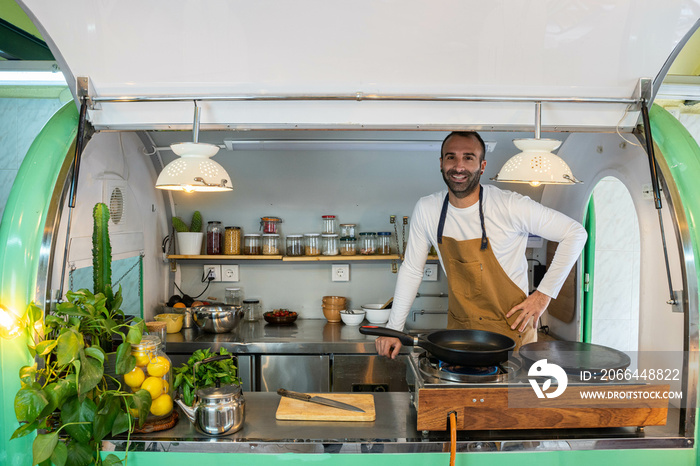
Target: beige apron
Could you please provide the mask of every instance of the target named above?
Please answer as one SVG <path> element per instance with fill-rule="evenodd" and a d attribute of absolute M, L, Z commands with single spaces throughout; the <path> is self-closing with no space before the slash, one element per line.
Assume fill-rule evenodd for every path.
<path fill-rule="evenodd" d="M 449 294 L 448 303 L 449 311 L 447 329 L 475 329 L 489 331 L 509 336 L 516 342 L 516 351 L 523 345 L 537 340 L 536 330 L 530 324 L 523 333 L 509 328 L 520 313 L 516 313 L 508 319 L 504 317 L 511 308 L 525 300 L 526 295 L 510 278 L 500 265 L 491 248 L 485 233 L 482 207 L 483 187 L 481 187 L 479 198 L 479 208 L 483 238 L 459 241 L 442 235 L 447 209 L 449 195 L 445 198 L 438 227 L 438 245 L 447 274 Z"/>

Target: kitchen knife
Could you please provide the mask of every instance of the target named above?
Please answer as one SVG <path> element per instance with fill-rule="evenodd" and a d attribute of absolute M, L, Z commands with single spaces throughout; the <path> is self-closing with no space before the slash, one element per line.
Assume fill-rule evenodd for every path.
<path fill-rule="evenodd" d="M 365 411 L 358 407 L 345 403 L 341 402 L 318 396 L 312 396 L 307 394 L 290 391 L 281 388 L 276 391 L 281 396 L 288 397 L 302 401 L 314 403 L 346 410 L 365 413 Z"/>

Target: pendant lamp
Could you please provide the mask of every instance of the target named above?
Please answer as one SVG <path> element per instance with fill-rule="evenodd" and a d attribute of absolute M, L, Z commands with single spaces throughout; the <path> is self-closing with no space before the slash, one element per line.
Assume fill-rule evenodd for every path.
<path fill-rule="evenodd" d="M 220 164 L 210 159 L 220 150 L 217 145 L 198 142 L 200 110 L 195 100 L 193 132 L 193 142 L 176 143 L 170 146 L 171 150 L 179 157 L 164 167 L 157 179 L 155 187 L 159 189 L 190 192 L 218 192 L 229 191 L 233 189 L 229 175 Z"/>
<path fill-rule="evenodd" d="M 569 185 L 582 182 L 574 177 L 567 163 L 552 152 L 561 145 L 561 141 L 550 139 L 540 139 L 541 123 L 541 102 L 536 102 L 535 138 L 517 139 L 513 140 L 514 145 L 522 151 L 509 159 L 503 166 L 497 175 L 492 180 L 501 182 L 526 183 L 536 186 L 543 184 L 558 184 Z"/>

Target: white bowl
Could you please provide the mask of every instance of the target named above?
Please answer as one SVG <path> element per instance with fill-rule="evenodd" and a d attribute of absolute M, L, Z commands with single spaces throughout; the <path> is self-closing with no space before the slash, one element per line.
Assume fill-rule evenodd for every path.
<path fill-rule="evenodd" d="M 365 311 L 361 310 L 353 310 L 353 314 L 348 311 L 341 311 L 340 314 L 341 320 L 347 325 L 359 325 L 364 320 L 365 316 Z"/>
<path fill-rule="evenodd" d="M 365 313 L 367 319 L 369 323 L 376 324 L 382 324 L 388 321 L 391 310 L 390 308 L 384 309 L 380 309 L 384 304 L 366 304 L 361 306 Z"/>

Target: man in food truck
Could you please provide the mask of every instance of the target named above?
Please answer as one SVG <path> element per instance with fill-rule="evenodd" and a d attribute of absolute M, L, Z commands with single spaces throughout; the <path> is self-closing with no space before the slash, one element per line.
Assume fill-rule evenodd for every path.
<path fill-rule="evenodd" d="M 527 197 L 489 185 L 480 185 L 480 178 L 486 166 L 484 141 L 477 132 L 453 132 L 443 140 L 439 167 L 448 189 L 419 199 L 414 209 L 404 261 L 399 271 L 388 328 L 399 330 L 403 328 L 423 277 L 423 270 L 431 244 L 436 248 L 440 262 L 447 278 L 449 294 L 448 329 L 472 329 L 485 330 L 509 336 L 516 342 L 516 348 L 537 340 L 537 323 L 552 298 L 556 297 L 585 243 L 587 234 L 581 224 L 561 213 L 543 206 Z M 554 258 L 536 291 L 528 295 L 528 266 L 525 254 L 529 233 L 559 243 Z M 402 345 L 396 337 L 377 337 L 376 347 L 379 354 L 393 358 L 397 356 Z"/>

